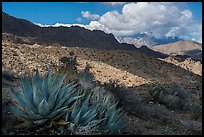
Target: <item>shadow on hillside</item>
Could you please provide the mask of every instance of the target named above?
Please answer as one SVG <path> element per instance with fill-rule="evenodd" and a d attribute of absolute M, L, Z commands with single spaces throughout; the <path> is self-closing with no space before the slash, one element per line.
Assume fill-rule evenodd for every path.
<path fill-rule="evenodd" d="M 189 51 L 188 51 L 183 54 L 185 54 L 190 56 L 197 61 L 202 61 L 202 51 L 197 49 Z"/>
<path fill-rule="evenodd" d="M 123 60 L 124 63 L 117 62 L 116 60 L 111 60 L 113 59 L 109 56 L 110 52 L 109 54 L 107 50 L 107 56 L 103 55 L 104 56 L 98 55 L 93 57 L 89 57 L 87 56 L 84 58 L 88 60 L 95 61 L 105 63 L 111 66 L 130 73 L 137 76 L 141 77 L 147 80 L 164 83 L 165 84 L 183 84 L 188 86 L 190 85 L 198 82 L 200 85 L 202 82 L 202 76 L 200 76 L 180 67 L 175 65 L 174 64 L 165 62 L 145 55 L 141 53 L 141 58 L 137 59 L 135 55 L 139 53 L 137 52 L 132 52 L 124 51 L 129 54 L 133 60 L 132 62 L 127 61 Z M 114 57 L 118 59 L 118 60 L 122 58 L 119 53 L 123 51 L 115 51 L 116 55 L 118 56 Z"/>
<path fill-rule="evenodd" d="M 128 88 L 123 86 L 114 88 L 111 91 L 114 95 L 119 101 L 119 105 L 123 108 L 124 112 L 129 116 L 136 117 L 144 121 L 147 126 L 142 127 L 142 125 L 138 125 L 132 119 L 129 125 L 137 125 L 136 127 L 140 127 L 145 130 L 149 130 L 149 126 L 156 131 L 158 128 L 152 125 L 167 125 L 170 127 L 178 127 L 171 132 L 182 134 L 186 130 L 190 133 L 185 134 L 202 134 L 202 119 L 202 99 L 200 98 L 196 100 L 192 100 L 194 97 L 194 93 L 190 90 L 187 89 L 179 84 L 169 84 L 163 85 L 148 83 L 150 84 L 144 84 L 136 87 Z M 179 121 L 185 121 L 183 123 Z M 187 116 L 190 115 L 190 117 Z"/>
<path fill-rule="evenodd" d="M 198 113 L 202 113 L 202 104 L 200 104 L 202 101 L 202 95 L 201 90 L 198 86 L 193 89 L 189 89 L 186 87 L 179 84 L 169 84 L 149 83 L 143 84 L 139 86 L 131 87 L 127 87 L 116 82 L 112 82 L 104 84 L 104 87 L 109 91 L 119 100 L 120 104 L 129 114 L 136 115 L 141 118 L 144 119 L 148 118 L 147 114 L 151 112 L 146 112 L 144 114 L 144 106 L 151 106 L 152 103 L 158 103 L 166 107 L 167 109 L 172 110 L 179 110 L 189 112 Z M 195 100 L 191 100 L 195 97 L 199 97 Z M 152 112 L 153 113 L 160 113 L 160 111 L 156 112 Z"/>

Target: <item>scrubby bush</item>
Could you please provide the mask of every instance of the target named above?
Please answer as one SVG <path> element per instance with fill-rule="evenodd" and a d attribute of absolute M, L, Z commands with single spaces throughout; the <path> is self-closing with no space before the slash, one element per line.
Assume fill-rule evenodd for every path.
<path fill-rule="evenodd" d="M 81 86 L 83 86 L 83 89 L 88 90 L 89 90 L 93 89 L 96 84 L 96 81 L 93 75 L 90 71 L 90 66 L 87 62 L 86 65 L 84 69 L 85 70 L 80 71 L 78 74 L 78 81 Z"/>
<path fill-rule="evenodd" d="M 157 102 L 165 106 L 170 109 L 178 109 L 185 110 L 187 108 L 185 104 L 185 100 L 188 99 L 189 96 L 187 90 L 182 87 L 183 86 L 172 85 L 165 88 L 165 87 L 158 84 L 151 84 L 149 88 L 146 97 L 146 101 L 150 101 Z"/>
<path fill-rule="evenodd" d="M 119 100 L 123 98 L 122 95 L 123 97 L 123 92 L 127 90 L 126 86 L 120 83 L 120 85 L 118 80 L 109 80 L 108 82 L 104 83 L 104 85 L 102 86 L 104 86 L 106 90 L 110 91 L 115 97 L 119 99 Z"/>
<path fill-rule="evenodd" d="M 59 60 L 59 62 L 61 62 L 58 67 L 58 69 L 57 73 L 63 73 L 67 74 L 66 80 L 69 82 L 73 81 L 77 82 L 78 75 L 77 68 L 78 63 L 77 62 L 76 56 L 68 56 L 70 57 L 65 56 L 63 58 L 62 56 Z M 73 55 L 72 53 L 71 55 Z"/>
<path fill-rule="evenodd" d="M 121 83 L 120 84 L 118 80 L 110 80 L 103 85 L 106 90 L 112 93 L 114 97 L 113 98 L 118 101 L 118 105 L 121 106 L 123 106 L 129 103 L 126 102 L 131 102 L 131 100 L 138 101 L 137 103 L 139 104 L 137 104 L 140 108 L 140 98 L 137 98 L 139 97 L 134 95 L 136 94 L 132 95 L 134 94 L 130 94 L 132 93 L 131 88 L 128 87 Z M 130 98 L 128 97 L 129 95 L 130 97 Z"/>
<path fill-rule="evenodd" d="M 147 95 L 147 99 L 148 103 L 150 101 L 156 102 L 159 102 L 160 98 L 161 95 L 165 93 L 165 88 L 157 84 L 150 84 L 148 90 Z"/>
<path fill-rule="evenodd" d="M 77 69 L 77 64 L 78 66 L 77 59 L 77 58 L 75 54 L 73 53 L 75 52 L 70 52 L 70 55 L 68 56 L 64 56 L 60 58 L 59 57 L 59 62 L 63 63 L 62 64 L 62 71 L 71 72 L 72 74 L 72 71 L 76 71 Z"/>

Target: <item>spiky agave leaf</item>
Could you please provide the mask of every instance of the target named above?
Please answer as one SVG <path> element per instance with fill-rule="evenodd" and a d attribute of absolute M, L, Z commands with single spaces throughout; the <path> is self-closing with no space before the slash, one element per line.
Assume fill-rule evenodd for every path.
<path fill-rule="evenodd" d="M 27 121 L 25 122 L 24 122 L 14 126 L 16 128 L 23 128 L 30 127 L 34 127 L 34 125 L 32 121 Z"/>
<path fill-rule="evenodd" d="M 47 101 L 46 102 L 46 98 L 44 98 L 40 103 L 38 106 L 38 111 L 40 115 L 45 116 L 50 112 L 49 107 L 49 105 Z"/>
<path fill-rule="evenodd" d="M 97 112 L 98 114 L 97 118 L 104 119 L 100 122 L 100 126 L 101 126 L 105 129 L 107 129 L 110 134 L 114 134 L 116 133 L 123 128 L 122 123 L 123 123 L 122 116 L 122 109 L 117 107 L 118 102 L 112 101 L 110 99 L 110 95 L 108 94 L 106 94 L 100 97 L 100 93 L 96 93 L 96 97 L 92 97 L 93 100 L 94 98 L 94 102 L 99 102 L 99 108 Z"/>
<path fill-rule="evenodd" d="M 103 117 L 104 115 L 104 121 L 101 122 L 101 125 L 106 128 L 108 129 L 109 133 L 114 134 L 121 130 L 123 127 L 122 113 L 122 109 L 120 108 L 116 108 L 117 104 L 118 103 L 113 102 L 112 104 L 111 102 L 107 105 L 107 109 L 106 107 L 105 109 Z"/>
<path fill-rule="evenodd" d="M 22 94 L 16 91 L 12 88 L 11 89 L 11 93 L 13 94 L 11 94 L 14 99 L 20 106 L 21 107 L 24 109 L 26 104 L 23 98 Z"/>
<path fill-rule="evenodd" d="M 20 114 L 24 113 L 24 117 L 26 115 L 31 119 L 38 119 L 43 118 L 39 115 L 34 113 L 38 110 L 31 104 L 30 103 L 30 102 L 28 98 L 24 98 L 24 93 L 22 96 L 22 94 L 17 92 L 14 90 L 12 90 L 12 94 L 15 98 L 13 99 L 15 99 L 17 103 L 12 106 L 11 107 L 12 113 L 13 111 L 15 115 L 19 115 L 18 114 L 17 112 L 21 111 L 22 113 Z"/>
<path fill-rule="evenodd" d="M 82 92 L 81 94 L 82 97 L 75 101 L 73 106 L 72 111 L 66 113 L 65 118 L 64 116 L 65 121 L 69 121 L 70 123 L 70 128 L 73 130 L 80 126 L 86 126 L 91 122 L 95 121 L 95 125 L 99 124 L 102 120 L 101 119 L 99 123 L 99 120 L 95 119 L 96 118 L 98 105 L 92 104 L 90 102 L 90 96 L 91 94 L 86 95 L 86 94 Z M 80 93 L 77 94 L 80 95 Z"/>
<path fill-rule="evenodd" d="M 27 96 L 28 99 L 30 99 L 28 100 L 32 102 L 33 100 L 33 96 L 32 91 L 33 93 L 32 88 L 31 83 L 30 83 L 28 78 L 26 77 L 22 77 L 21 80 L 22 81 L 23 93 L 26 97 Z"/>
<path fill-rule="evenodd" d="M 10 106 L 10 108 L 11 112 L 15 114 L 15 116 L 18 116 L 28 119 L 30 118 L 28 114 L 25 113 L 25 112 L 18 108 L 13 106 Z"/>
<path fill-rule="evenodd" d="M 15 101 L 17 104 L 15 105 L 20 107 L 19 108 L 11 107 L 12 111 L 15 115 L 20 118 L 20 117 L 27 120 L 22 123 L 18 126 L 15 127 L 24 127 L 24 125 L 31 125 L 31 127 L 34 125 L 39 125 L 43 124 L 49 120 L 55 120 L 61 117 L 69 110 L 67 106 L 70 102 L 71 103 L 82 96 L 77 96 L 77 94 L 73 94 L 76 92 L 75 91 L 76 84 L 72 83 L 70 83 L 66 85 L 64 83 L 65 75 L 60 74 L 56 76 L 52 79 L 51 73 L 50 69 L 48 72 L 43 79 L 39 74 L 38 70 L 37 70 L 35 75 L 31 78 L 32 82 L 30 82 L 28 78 L 23 76 L 22 81 L 23 92 L 19 93 L 12 89 L 12 93 Z"/>

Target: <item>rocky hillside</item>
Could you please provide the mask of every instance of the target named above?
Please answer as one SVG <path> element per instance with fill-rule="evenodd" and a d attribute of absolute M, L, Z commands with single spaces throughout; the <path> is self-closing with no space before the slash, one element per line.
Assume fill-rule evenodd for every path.
<path fill-rule="evenodd" d="M 169 55 L 156 51 L 152 50 L 146 46 L 142 46 L 138 48 L 138 52 L 139 51 L 149 56 L 151 56 L 157 58 L 165 58 L 169 56 Z"/>
<path fill-rule="evenodd" d="M 178 41 L 178 42 L 161 45 L 157 45 L 150 48 L 152 49 L 159 52 L 170 55 L 187 55 L 192 58 L 198 60 L 202 60 L 202 44 L 200 43 L 194 42 L 182 41 Z"/>
<path fill-rule="evenodd" d="M 145 79 L 161 82 L 169 83 L 170 82 L 177 82 L 177 80 L 185 84 L 189 80 L 180 81 L 181 77 L 185 76 L 187 78 L 192 75 L 190 72 L 180 68 L 172 64 L 161 61 L 137 51 L 119 51 L 121 50 L 116 51 L 98 50 L 86 48 L 65 47 L 63 46 L 58 47 L 54 45 L 42 47 L 45 45 L 34 44 L 27 39 L 19 37 L 13 36 L 12 38 L 7 33 L 6 35 L 2 34 L 3 36 L 3 50 L 2 48 L 3 54 L 3 66 L 16 70 L 20 67 L 23 68 L 17 70 L 18 74 L 22 73 L 23 71 L 27 71 L 27 73 L 31 73 L 33 69 L 37 67 L 42 65 L 41 61 L 48 62 L 43 65 L 49 65 L 54 64 L 59 65 L 59 57 L 66 56 L 68 52 L 73 50 L 79 59 L 85 60 L 82 62 L 86 62 L 88 60 L 95 61 L 97 65 L 97 63 L 104 63 L 113 66 L 114 68 L 121 69 L 140 76 L 145 77 Z M 38 58 L 37 54 L 41 54 L 42 58 Z M 23 58 L 26 54 L 28 58 Z M 35 61 L 40 61 L 39 64 Z M 16 64 L 10 64 L 14 62 Z M 19 62 L 22 66 L 19 66 Z M 106 72 L 101 72 L 102 74 Z M 30 69 L 27 67 L 31 67 Z M 81 60 L 78 61 L 81 62 Z M 51 64 L 48 63 L 51 62 Z M 15 61 L 12 60 L 17 60 Z M 179 69 L 179 74 L 178 72 Z M 117 79 L 120 80 L 122 79 Z"/>
<path fill-rule="evenodd" d="M 50 68 L 55 73 L 59 71 L 63 68 L 63 64 L 60 60 L 64 57 L 69 58 L 75 56 L 77 61 L 76 68 L 67 72 L 71 77 L 73 71 L 79 72 L 89 64 L 90 71 L 93 76 L 93 82 L 97 82 L 97 86 L 92 88 L 92 83 L 81 83 L 81 85 L 86 86 L 99 92 L 103 90 L 111 94 L 119 102 L 119 106 L 124 112 L 123 117 L 125 120 L 125 127 L 119 134 L 156 135 L 202 135 L 202 66 L 203 64 L 187 58 L 180 60 L 178 56 L 170 57 L 152 50 L 146 47 L 137 48 L 133 45 L 118 43 L 112 34 L 107 34 L 101 31 L 92 31 L 79 27 L 55 27 L 41 28 L 28 21 L 12 17 L 2 12 L 2 91 L 2 132 L 9 135 L 16 134 L 20 135 L 31 134 L 35 135 L 48 133 L 49 135 L 53 135 L 53 132 L 44 132 L 40 129 L 24 130 L 18 130 L 13 128 L 14 118 L 9 109 L 9 105 L 12 100 L 10 87 L 21 90 L 21 84 L 20 77 L 26 75 L 31 76 L 38 69 L 41 74 L 45 74 Z M 45 130 L 50 131 L 53 128 Z"/>
<path fill-rule="evenodd" d="M 178 56 L 179 55 L 175 56 L 170 56 L 166 58 L 162 59 L 161 60 L 174 64 L 189 71 L 199 75 L 202 76 L 202 62 L 198 60 L 195 60 L 189 57 L 190 56 L 184 57 L 182 56 L 184 55 Z"/>
<path fill-rule="evenodd" d="M 18 19 L 11 16 L 3 12 L 2 13 L 2 32 L 13 33 L 11 34 L 22 36 L 35 36 L 40 29 L 40 27 L 36 25 L 35 25 L 31 22 L 24 19 Z"/>
<path fill-rule="evenodd" d="M 32 75 L 37 67 L 43 75 L 49 69 L 56 71 L 61 65 L 59 59 L 65 56 L 69 57 L 71 52 L 72 53 L 77 56 L 77 70 L 82 70 L 88 62 L 90 66 L 90 70 L 93 74 L 96 80 L 110 92 L 114 94 L 119 101 L 122 108 L 124 109 L 127 127 L 123 130 L 122 134 L 162 135 L 189 134 L 193 135 L 198 134 L 202 134 L 202 77 L 173 64 L 151 57 L 137 51 L 108 50 L 74 47 L 70 47 L 51 45 L 49 46 L 34 44 L 27 39 L 22 39 L 18 37 L 12 37 L 16 39 L 13 39 L 3 34 L 2 45 L 2 71 L 6 75 L 2 75 L 3 83 L 2 81 L 3 111 L 3 130 L 4 134 L 19 134 L 11 126 L 10 122 L 12 118 L 8 109 L 8 105 L 10 101 L 10 87 L 20 88 L 19 76 L 26 75 Z M 111 81 L 116 81 L 116 86 L 111 87 L 106 85 Z M 5 71 L 10 72 L 9 76 L 5 72 Z M 12 76 L 13 78 L 7 78 Z"/>

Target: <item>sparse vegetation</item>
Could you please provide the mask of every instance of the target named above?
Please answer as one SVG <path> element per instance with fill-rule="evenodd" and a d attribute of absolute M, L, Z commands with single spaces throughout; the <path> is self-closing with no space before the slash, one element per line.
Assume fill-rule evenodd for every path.
<path fill-rule="evenodd" d="M 165 88 L 157 84 L 150 84 L 152 85 L 148 85 L 150 86 L 147 94 L 147 102 L 151 101 L 155 102 L 159 102 L 160 100 L 160 96 L 165 93 Z"/>
<path fill-rule="evenodd" d="M 122 121 L 122 112 L 121 108 L 117 108 L 117 103 L 114 101 L 110 101 L 109 95 L 104 95 L 100 97 L 99 92 L 87 92 L 87 89 L 85 90 L 78 88 L 74 88 L 78 85 L 73 82 L 66 85 L 63 81 L 67 75 L 58 75 L 52 79 L 51 71 L 48 72 L 44 79 L 40 77 L 38 70 L 32 78 L 32 82 L 29 82 L 29 78 L 22 78 L 23 92 L 18 93 L 17 91 L 12 90 L 14 97 L 14 101 L 11 107 L 12 112 L 17 118 L 19 120 L 24 122 L 14 126 L 17 128 L 29 128 L 50 123 L 49 125 L 57 124 L 61 125 L 59 130 L 63 131 L 63 129 L 69 130 L 74 133 L 79 131 L 82 127 L 93 128 L 104 131 L 104 133 L 110 134 L 114 134 L 118 132 L 123 128 Z M 68 125 L 68 128 L 63 127 L 63 125 Z"/>
<path fill-rule="evenodd" d="M 99 104 L 106 100 L 105 98 L 108 97 L 111 104 L 116 104 L 112 112 L 116 113 L 116 111 L 121 109 L 122 114 L 119 119 L 123 120 L 122 124 L 126 124 L 124 128 L 118 130 L 116 134 L 120 134 L 165 135 L 173 135 L 202 134 L 202 82 L 201 77 L 193 74 L 172 64 L 143 55 L 138 52 L 116 51 L 109 51 L 92 49 L 68 47 L 61 48 L 52 46 L 48 47 L 36 44 L 32 45 L 15 43 L 2 40 L 2 68 L 11 73 L 16 78 L 6 75 L 2 76 L 2 134 L 7 135 L 69 135 L 78 134 L 76 135 L 110 134 L 115 134 L 107 124 L 112 122 L 111 117 L 107 115 L 111 112 L 103 110 L 108 110 L 112 105 L 97 110 L 95 120 L 105 119 L 102 127 L 102 121 L 97 124 L 94 120 L 90 120 L 89 124 L 76 124 L 74 119 L 65 120 L 65 115 L 53 121 L 49 120 L 44 124 L 28 129 L 18 129 L 12 126 L 21 123 L 23 119 L 15 118 L 8 108 L 9 104 L 14 100 L 10 96 L 10 86 L 17 91 L 22 91 L 19 76 L 29 76 L 28 80 L 31 84 L 33 71 L 38 67 L 41 77 L 46 77 L 47 71 L 51 69 L 55 77 L 61 73 L 67 74 L 63 82 L 63 86 L 70 82 L 79 84 L 74 88 L 76 91 L 76 96 L 84 95 L 76 101 L 80 103 L 74 101 L 67 106 L 71 111 L 75 103 L 79 105 L 78 113 L 82 109 L 87 96 L 91 94 L 88 107 L 93 107 L 94 97 L 99 96 Z M 66 57 L 68 62 L 76 55 L 76 63 L 71 63 L 66 63 Z M 62 67 L 66 68 L 70 67 L 70 70 L 63 71 L 59 71 Z M 77 113 L 80 120 L 85 115 Z M 58 61 L 65 56 L 65 63 Z M 126 58 L 123 60 L 117 60 L 121 56 Z M 71 129 L 71 123 L 73 123 L 75 128 Z M 117 119 L 114 115 L 112 118 Z"/>

